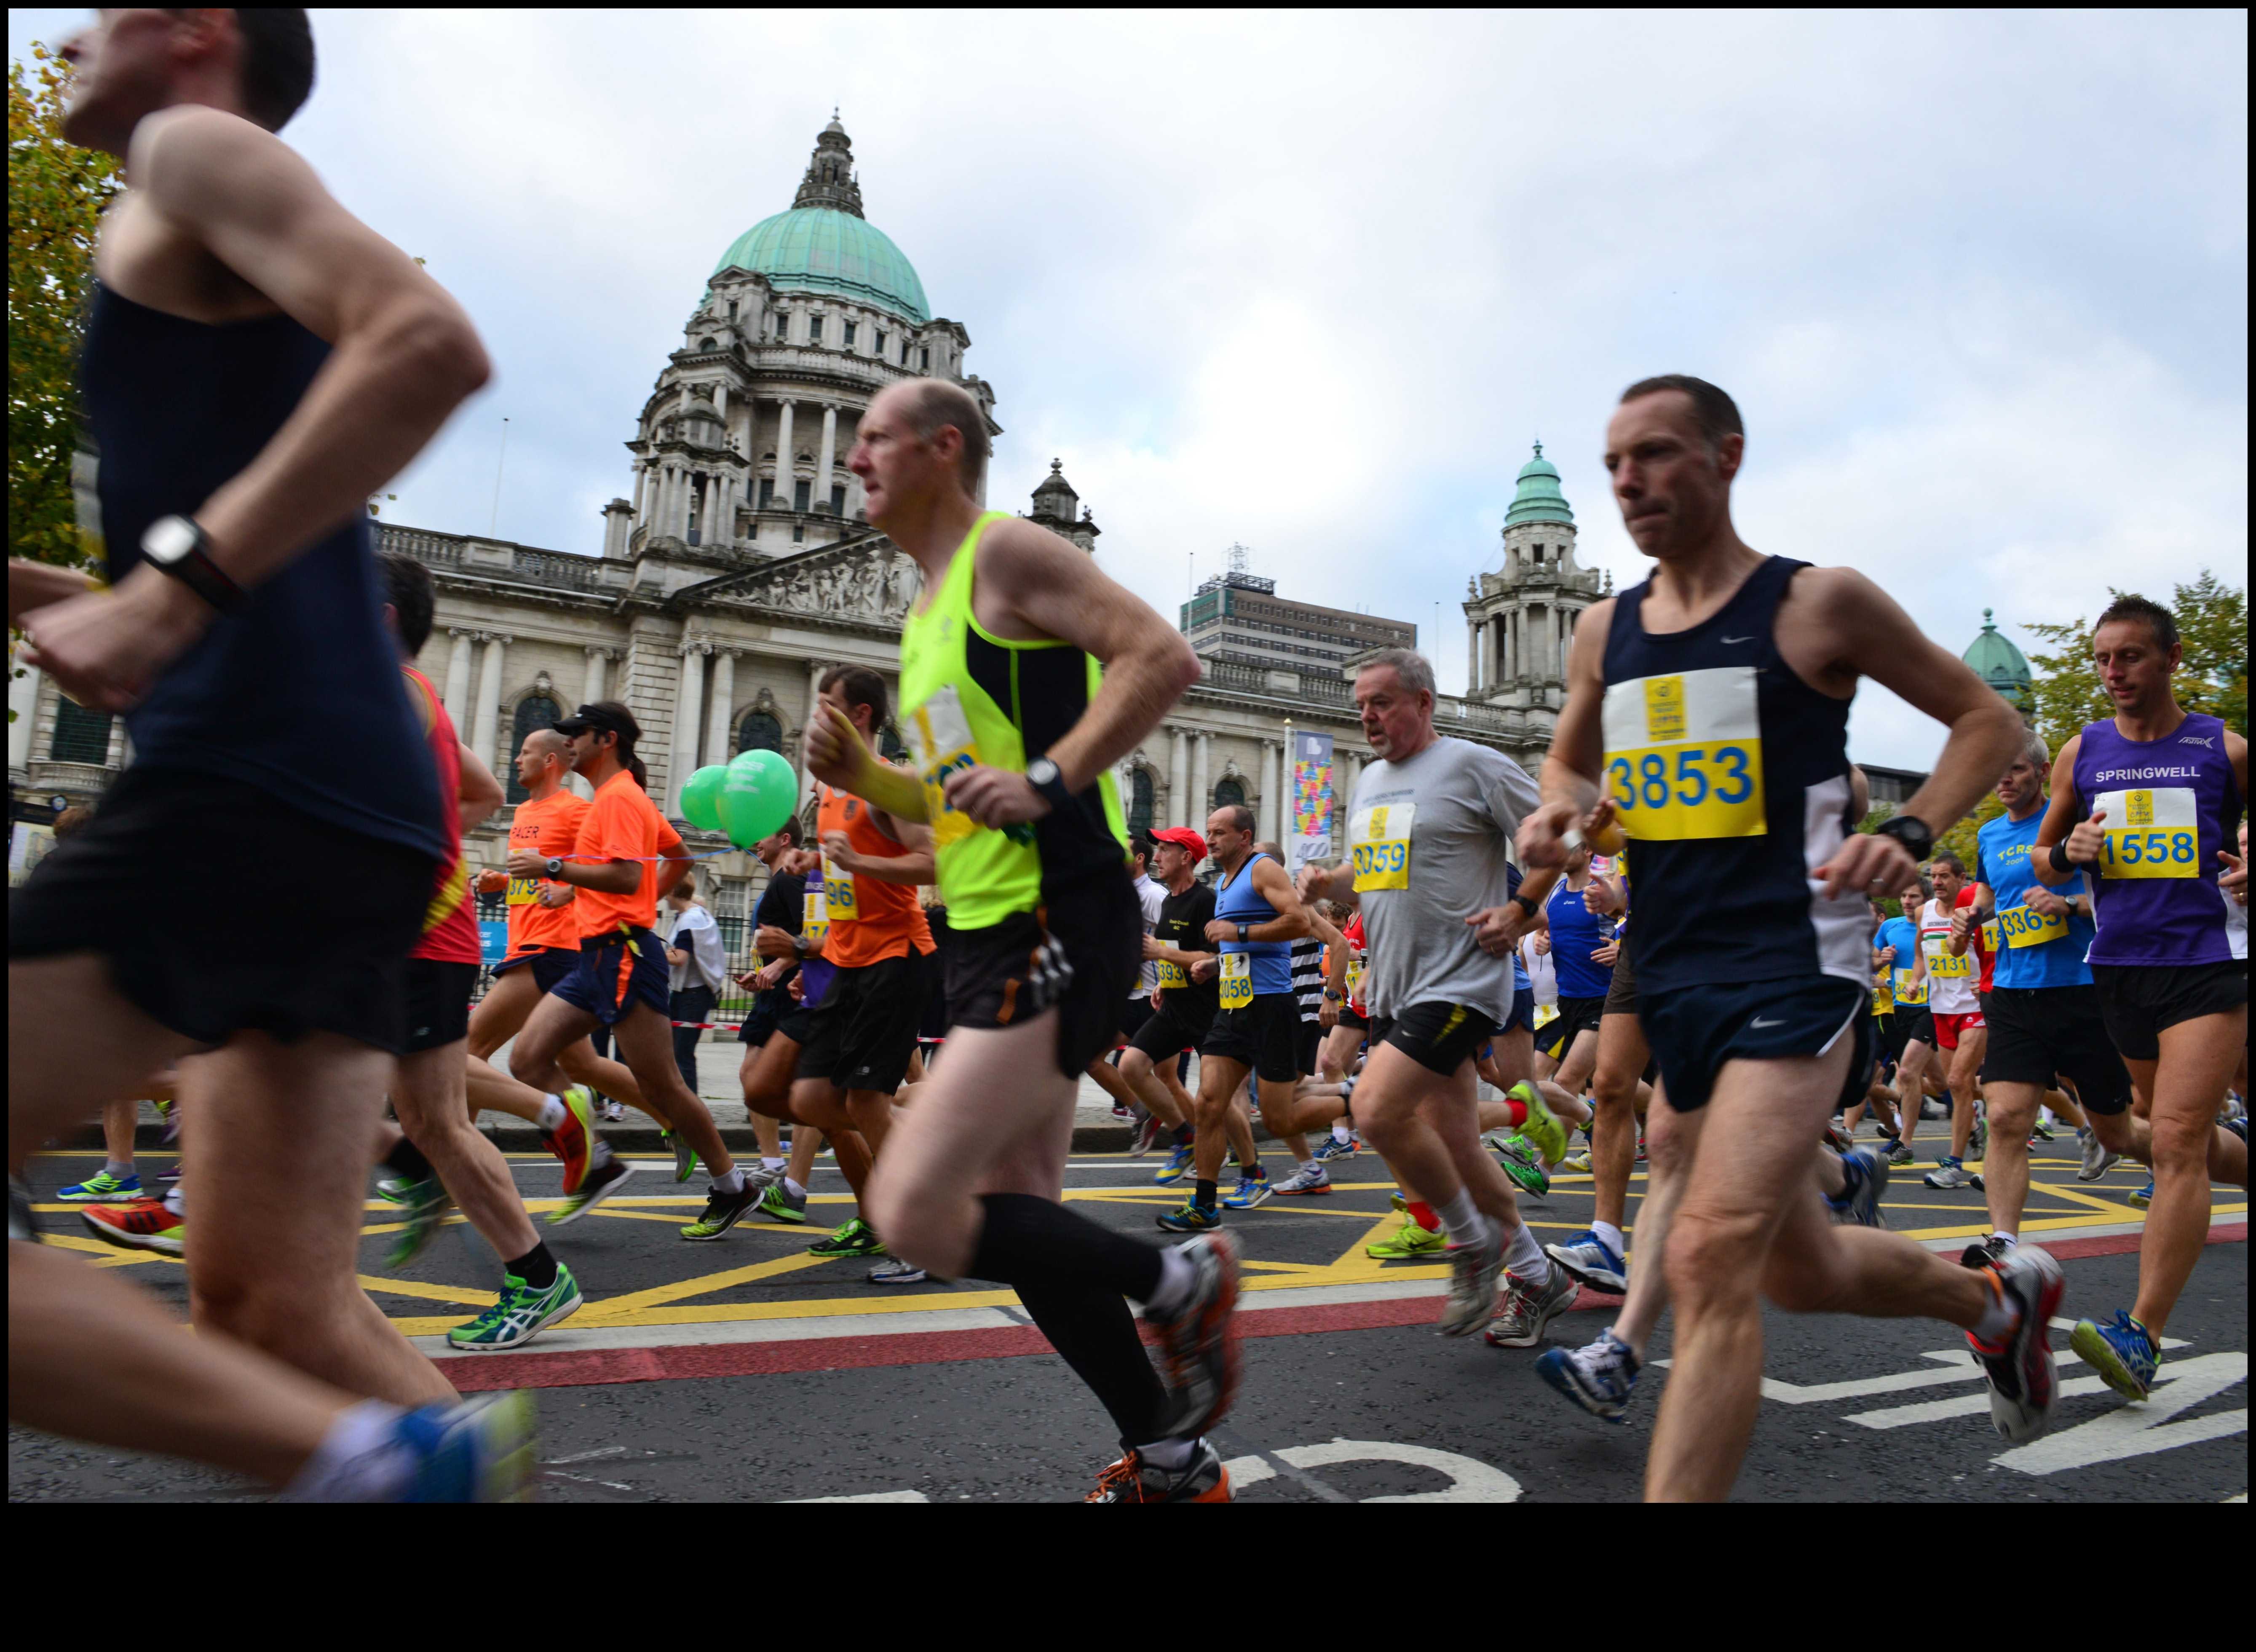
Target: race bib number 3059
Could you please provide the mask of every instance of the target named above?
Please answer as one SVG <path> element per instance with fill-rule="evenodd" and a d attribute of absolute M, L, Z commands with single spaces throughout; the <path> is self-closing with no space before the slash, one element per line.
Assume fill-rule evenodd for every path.
<path fill-rule="evenodd" d="M 2193 878 L 2200 873 L 2196 794 L 2190 787 L 2104 791 L 2093 802 L 2095 815 L 2104 811 L 2101 877 L 2112 879 Z"/>
<path fill-rule="evenodd" d="M 1414 804 L 1404 802 L 1371 806 L 1357 812 L 1350 820 L 1350 842 L 1354 872 L 1353 887 L 1357 892 L 1407 888 L 1412 832 L 1415 812 Z"/>
<path fill-rule="evenodd" d="M 917 768 L 926 791 L 927 816 L 938 848 L 969 837 L 978 828 L 969 816 L 946 805 L 944 787 L 950 774 L 977 766 L 982 760 L 956 689 L 952 684 L 943 684 L 906 717 L 906 731 Z"/>
<path fill-rule="evenodd" d="M 1732 666 L 1629 680 L 1608 687 L 1603 710 L 1605 780 L 1625 832 L 1632 838 L 1680 841 L 1766 834 L 1760 732 L 1754 667 Z"/>

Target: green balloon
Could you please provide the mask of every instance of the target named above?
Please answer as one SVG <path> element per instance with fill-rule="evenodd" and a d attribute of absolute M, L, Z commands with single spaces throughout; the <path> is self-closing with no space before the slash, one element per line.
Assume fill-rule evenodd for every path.
<path fill-rule="evenodd" d="M 742 752 L 729 766 L 719 792 L 717 807 L 721 826 L 733 844 L 744 849 L 777 831 L 795 811 L 799 799 L 799 780 L 788 761 L 779 753 L 766 749 Z"/>
<path fill-rule="evenodd" d="M 699 768 L 685 781 L 680 796 L 681 815 L 691 825 L 703 831 L 720 830 L 719 797 L 730 770 L 723 765 L 711 765 Z"/>

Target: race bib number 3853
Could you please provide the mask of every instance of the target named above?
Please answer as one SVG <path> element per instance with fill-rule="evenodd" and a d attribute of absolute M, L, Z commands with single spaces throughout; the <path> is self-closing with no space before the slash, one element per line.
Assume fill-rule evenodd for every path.
<path fill-rule="evenodd" d="M 1402 802 L 1371 806 L 1356 812 L 1350 821 L 1350 840 L 1353 866 L 1353 888 L 1357 892 L 1407 888 L 1412 830 L 1415 812 L 1414 804 Z"/>
<path fill-rule="evenodd" d="M 2093 802 L 2095 815 L 2104 811 L 2104 839 L 2099 860 L 2101 877 L 2110 879 L 2193 878 L 2200 872 L 2196 794 L 2188 787 L 2102 792 Z"/>
<path fill-rule="evenodd" d="M 1760 730 L 1754 667 L 1731 666 L 1628 680 L 1608 687 L 1603 710 L 1605 780 L 1625 832 L 1632 838 L 1679 841 L 1766 834 Z"/>

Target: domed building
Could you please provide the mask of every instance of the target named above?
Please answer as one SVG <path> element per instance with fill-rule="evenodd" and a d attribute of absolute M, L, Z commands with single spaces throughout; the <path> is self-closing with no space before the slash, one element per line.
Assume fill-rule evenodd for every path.
<path fill-rule="evenodd" d="M 1575 564 L 1576 527 L 1555 466 L 1543 456 L 1540 441 L 1518 474 L 1515 493 L 1502 529 L 1503 550 L 1500 569 L 1473 575 L 1463 607 L 1468 620 L 1469 699 L 1519 713 L 1513 731 L 1540 758 L 1564 700 L 1567 659 L 1576 621 L 1583 611 L 1611 590 L 1610 576 Z"/>
<path fill-rule="evenodd" d="M 2016 645 L 1998 632 L 1990 609 L 1985 608 L 1983 631 L 1963 655 L 1964 661 L 1985 682 L 2020 712 L 2025 720 L 2034 720 L 2035 708 L 2033 689 L 2033 674 L 2025 655 Z"/>

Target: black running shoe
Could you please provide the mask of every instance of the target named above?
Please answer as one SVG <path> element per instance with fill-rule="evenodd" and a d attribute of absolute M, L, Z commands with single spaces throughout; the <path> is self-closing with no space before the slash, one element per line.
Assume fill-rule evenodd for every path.
<path fill-rule="evenodd" d="M 1191 1460 L 1181 1470 L 1168 1471 L 1149 1463 L 1132 1449 L 1101 1472 L 1096 1488 L 1083 1500 L 1092 1503 L 1146 1502 L 1224 1503 L 1234 1501 L 1228 1472 L 1213 1447 L 1202 1439 L 1195 1446 Z"/>
<path fill-rule="evenodd" d="M 561 1225 L 582 1217 L 614 1193 L 633 1171 L 633 1165 L 615 1158 L 607 1158 L 588 1170 L 575 1192 L 566 1197 L 547 1217 L 548 1225 Z"/>
<path fill-rule="evenodd" d="M 716 1183 L 709 1187 L 709 1204 L 698 1221 L 680 1229 L 680 1237 L 688 1240 L 716 1240 L 724 1235 L 745 1214 L 759 1204 L 767 1189 L 746 1179 L 744 1186 L 734 1192 L 724 1191 Z"/>

